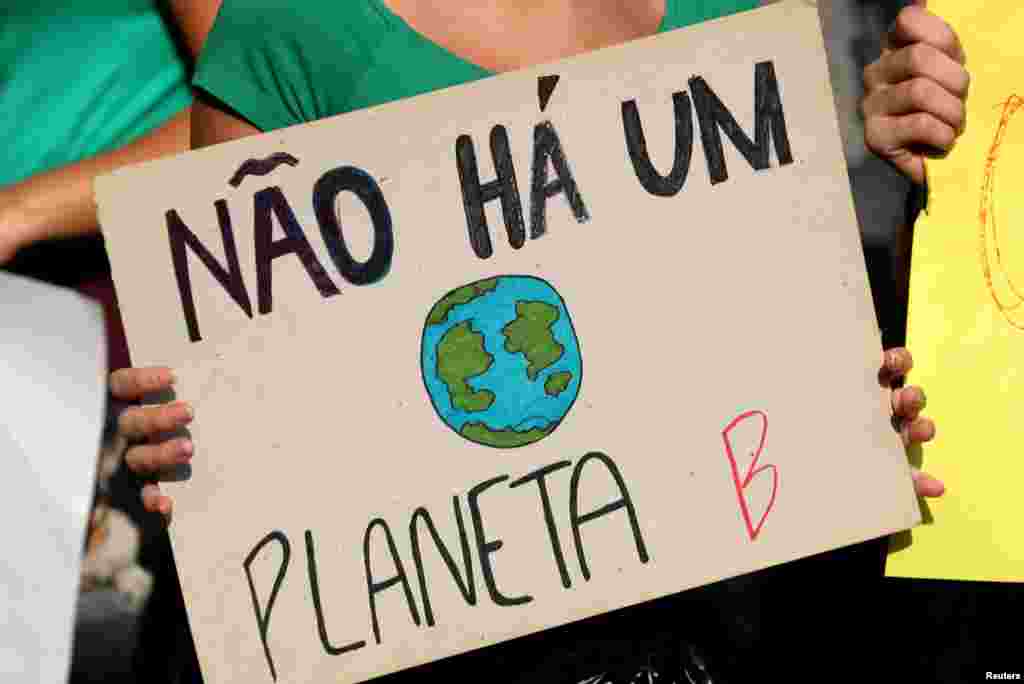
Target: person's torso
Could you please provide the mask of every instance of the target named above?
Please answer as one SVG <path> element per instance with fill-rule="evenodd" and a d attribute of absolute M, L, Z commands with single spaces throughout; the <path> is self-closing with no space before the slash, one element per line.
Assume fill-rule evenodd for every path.
<path fill-rule="evenodd" d="M 315 120 L 438 90 L 484 78 L 495 73 L 457 55 L 414 29 L 382 0 L 350 0 L 343 2 L 306 4 L 296 3 L 291 11 L 307 13 L 302 22 L 303 30 L 320 33 L 316 39 L 302 41 L 296 49 L 302 53 L 299 59 L 282 59 L 278 62 L 286 69 L 290 63 L 295 69 L 290 78 L 314 78 L 318 86 L 299 107 L 305 120 Z M 664 15 L 654 33 L 664 32 L 755 7 L 758 0 L 666 0 Z M 301 72 L 312 68 L 323 71 L 312 76 Z"/>

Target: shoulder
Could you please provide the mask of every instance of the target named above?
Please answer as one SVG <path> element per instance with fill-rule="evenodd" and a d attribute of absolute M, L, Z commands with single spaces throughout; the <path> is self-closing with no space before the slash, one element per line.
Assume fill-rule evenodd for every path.
<path fill-rule="evenodd" d="M 352 83 L 366 68 L 372 57 L 381 27 L 380 17 L 374 12 L 374 0 L 347 0 L 343 2 L 287 2 L 280 0 L 224 0 L 197 66 L 194 85 L 263 130 L 272 130 L 329 116 L 341 108 Z"/>
<path fill-rule="evenodd" d="M 762 3 L 758 0 L 666 0 L 666 12 L 665 29 L 670 30 L 684 27 L 730 15 L 739 12 L 756 8 Z"/>

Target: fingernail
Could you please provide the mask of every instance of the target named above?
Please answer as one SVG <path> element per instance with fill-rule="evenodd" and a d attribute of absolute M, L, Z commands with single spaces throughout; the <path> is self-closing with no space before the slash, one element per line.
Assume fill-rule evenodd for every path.
<path fill-rule="evenodd" d="M 891 390 L 891 402 L 895 413 L 898 414 L 902 413 L 903 393 L 904 388 L 900 387 L 897 387 Z"/>
<path fill-rule="evenodd" d="M 173 386 L 174 385 L 176 384 L 178 379 L 177 375 L 174 370 L 170 370 L 169 373 L 169 384 Z"/>
<path fill-rule="evenodd" d="M 944 492 L 945 486 L 943 481 L 929 474 L 926 474 L 918 468 L 914 466 L 911 466 L 912 478 L 916 483 L 925 480 L 933 482 L 939 486 Z"/>
<path fill-rule="evenodd" d="M 190 460 L 194 452 L 193 444 L 192 444 L 191 440 L 183 440 L 179 446 L 179 454 L 184 462 Z"/>
<path fill-rule="evenodd" d="M 180 401 L 178 405 L 182 407 L 186 414 L 188 420 L 191 421 L 194 417 L 194 409 L 189 403 Z"/>

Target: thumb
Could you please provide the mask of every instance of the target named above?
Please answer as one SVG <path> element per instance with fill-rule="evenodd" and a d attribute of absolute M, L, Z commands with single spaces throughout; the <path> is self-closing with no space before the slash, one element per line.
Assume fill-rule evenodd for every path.
<path fill-rule="evenodd" d="M 894 35 L 897 29 L 898 21 L 898 16 L 908 7 L 914 6 L 927 10 L 927 0 L 907 0 L 896 5 L 899 10 L 896 17 L 890 23 L 882 38 L 882 44 L 883 54 L 891 50 L 901 47 L 900 42 Z"/>
<path fill-rule="evenodd" d="M 928 497 L 941 497 L 945 492 L 945 486 L 942 481 L 928 474 L 924 473 L 914 466 L 910 466 L 915 489 L 919 496 Z"/>
<path fill-rule="evenodd" d="M 916 185 L 921 185 L 925 183 L 926 179 L 926 168 L 924 158 L 907 150 L 903 150 L 898 154 L 890 158 L 890 162 L 902 173 Z"/>

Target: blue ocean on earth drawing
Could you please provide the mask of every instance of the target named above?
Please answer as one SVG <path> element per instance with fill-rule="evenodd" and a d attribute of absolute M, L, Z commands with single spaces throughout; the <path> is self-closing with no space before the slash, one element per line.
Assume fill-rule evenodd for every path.
<path fill-rule="evenodd" d="M 424 383 L 437 414 L 448 427 L 469 441 L 496 448 L 512 448 L 530 445 L 551 434 L 567 416 L 579 393 L 582 377 L 582 361 L 579 343 L 565 302 L 551 284 L 536 277 L 511 275 L 482 280 L 452 290 L 436 303 L 427 316 L 422 337 L 421 360 Z"/>

